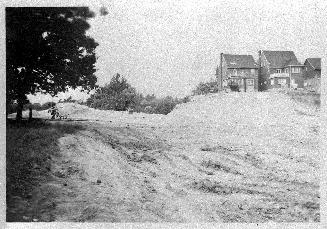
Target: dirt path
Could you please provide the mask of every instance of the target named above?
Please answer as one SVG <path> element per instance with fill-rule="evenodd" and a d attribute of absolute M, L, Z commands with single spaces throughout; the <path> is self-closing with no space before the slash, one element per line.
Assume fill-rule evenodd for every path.
<path fill-rule="evenodd" d="M 207 219 L 198 215 L 190 205 L 189 201 L 184 198 L 185 193 L 178 187 L 176 177 L 169 172 L 170 167 L 177 167 L 172 158 L 164 151 L 168 150 L 167 146 L 158 140 L 150 139 L 142 136 L 136 129 L 92 122 L 85 124 L 87 129 L 73 135 L 68 135 L 60 139 L 61 155 L 54 164 L 53 169 L 54 179 L 41 187 L 35 197 L 35 209 L 49 210 L 36 213 L 40 221 L 83 221 L 130 222 L 186 222 L 190 220 L 201 221 L 207 221 Z M 53 201 L 44 201 L 46 196 L 51 197 Z"/>
<path fill-rule="evenodd" d="M 318 219 L 319 202 L 318 187 L 317 183 L 296 180 L 290 176 L 290 172 L 279 170 L 273 165 L 268 165 L 254 153 L 252 148 L 234 149 L 222 146 L 213 146 L 201 147 L 201 138 L 197 138 L 196 144 L 182 143 L 183 139 L 191 140 L 192 130 L 187 130 L 188 136 L 177 129 L 169 128 L 169 135 L 166 128 L 153 128 L 153 126 L 126 126 L 110 123 L 90 122 L 85 124 L 88 128 L 73 135 L 67 135 L 60 139 L 60 144 L 62 156 L 58 158 L 52 169 L 55 178 L 50 182 L 44 185 L 35 199 L 38 209 L 47 208 L 51 210 L 39 214 L 39 220 L 105 222 L 262 222 L 271 220 L 278 221 L 312 221 Z M 41 201 L 50 193 L 53 201 L 50 207 L 48 202 Z"/>
<path fill-rule="evenodd" d="M 86 129 L 59 139 L 61 157 L 58 157 L 52 169 L 54 175 L 53 180 L 43 186 L 35 199 L 36 209 L 49 209 L 38 214 L 40 221 L 121 222 L 265 222 L 269 221 L 286 222 L 306 222 L 319 221 L 319 146 L 317 114 L 305 111 L 285 113 L 286 102 L 282 107 L 266 106 L 274 97 L 261 98 L 256 97 L 252 107 L 238 108 L 233 111 L 227 109 L 230 103 L 242 106 L 238 98 L 226 98 L 226 110 L 221 109 L 215 112 L 217 118 L 209 115 L 210 104 L 195 108 L 195 113 L 185 111 L 182 116 L 158 120 L 149 121 L 141 115 L 131 116 L 125 115 L 122 119 L 114 118 L 103 121 L 93 121 L 83 122 Z M 202 111 L 201 118 L 196 118 L 197 109 Z M 285 116 L 285 120 L 277 119 L 280 112 Z M 253 108 L 257 117 L 249 116 Z M 46 196 L 50 196 L 52 201 L 43 201 Z M 208 101 L 213 104 L 218 103 L 214 100 Z"/>

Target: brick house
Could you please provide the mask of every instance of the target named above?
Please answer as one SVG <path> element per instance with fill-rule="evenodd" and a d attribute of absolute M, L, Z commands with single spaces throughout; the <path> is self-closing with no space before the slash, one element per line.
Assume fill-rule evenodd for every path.
<path fill-rule="evenodd" d="M 254 91 L 258 91 L 258 67 L 254 60 L 253 55 L 237 55 L 225 54 L 221 53 L 220 58 L 220 65 L 221 66 L 217 67 L 216 75 L 218 83 L 218 88 L 221 90 L 225 88 L 229 88 L 229 86 L 232 82 L 238 84 L 240 90 L 245 92 Z"/>
<path fill-rule="evenodd" d="M 304 86 L 306 89 L 320 93 L 321 70 L 321 58 L 307 58 L 304 63 L 304 75 L 303 73 L 304 81 Z"/>
<path fill-rule="evenodd" d="M 258 62 L 259 66 L 259 90 L 266 90 L 270 88 L 303 88 L 304 84 L 303 73 L 304 65 L 300 64 L 295 55 L 293 51 L 267 51 L 259 50 L 259 58 Z"/>

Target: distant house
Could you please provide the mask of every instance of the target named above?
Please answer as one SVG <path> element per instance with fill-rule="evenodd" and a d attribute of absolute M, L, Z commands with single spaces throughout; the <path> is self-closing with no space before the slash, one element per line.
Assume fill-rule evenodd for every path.
<path fill-rule="evenodd" d="M 314 91 L 319 93 L 320 92 L 321 72 L 321 58 L 307 58 L 304 63 L 304 75 L 303 73 L 304 81 L 304 87 L 309 90 Z"/>
<path fill-rule="evenodd" d="M 216 76 L 217 76 L 218 86 L 221 91 L 224 88 L 228 88 L 231 83 L 237 84 L 240 90 L 248 92 L 249 91 L 258 91 L 258 67 L 254 60 L 253 55 L 237 55 L 225 54 L 221 53 L 220 60 L 220 65 L 217 69 Z"/>
<path fill-rule="evenodd" d="M 304 65 L 300 64 L 295 55 L 293 51 L 267 51 L 259 50 L 259 58 L 258 62 L 259 66 L 259 90 L 266 90 L 270 88 L 278 88 L 282 87 L 289 88 L 303 88 L 304 84 L 303 73 Z"/>

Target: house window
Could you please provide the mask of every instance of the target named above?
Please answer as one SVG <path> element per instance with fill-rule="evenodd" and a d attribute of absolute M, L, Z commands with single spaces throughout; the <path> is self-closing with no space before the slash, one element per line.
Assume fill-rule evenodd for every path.
<path fill-rule="evenodd" d="M 276 72 L 277 73 L 281 73 L 283 71 L 281 69 L 277 69 Z"/>
<path fill-rule="evenodd" d="M 271 85 L 274 85 L 274 79 L 271 79 Z"/>
<path fill-rule="evenodd" d="M 286 79 L 278 79 L 278 84 L 283 85 L 287 84 L 286 83 Z"/>
<path fill-rule="evenodd" d="M 235 69 L 233 69 L 233 74 L 232 72 L 233 76 L 237 76 L 237 70 Z"/>
<path fill-rule="evenodd" d="M 298 67 L 293 67 L 292 69 L 292 73 L 300 73 L 300 68 Z"/>
<path fill-rule="evenodd" d="M 288 73 L 289 71 L 289 69 L 287 67 L 285 70 L 285 73 Z"/>
<path fill-rule="evenodd" d="M 247 79 L 246 82 L 248 86 L 254 86 L 254 80 L 252 79 Z"/>

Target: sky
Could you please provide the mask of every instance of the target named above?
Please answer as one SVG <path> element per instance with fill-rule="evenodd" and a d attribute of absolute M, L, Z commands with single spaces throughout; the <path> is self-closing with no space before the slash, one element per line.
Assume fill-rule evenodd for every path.
<path fill-rule="evenodd" d="M 98 58 L 96 65 L 98 85 L 102 86 L 109 81 L 114 74 L 119 73 L 127 79 L 130 84 L 143 94 L 154 94 L 160 97 L 168 95 L 182 97 L 190 94 L 199 82 L 212 80 L 215 76 L 215 71 L 219 63 L 220 53 L 239 54 L 250 54 L 257 60 L 259 50 L 292 50 L 302 64 L 307 57 L 322 57 L 326 55 L 327 33 L 326 27 L 327 19 L 327 3 L 323 1 L 234 1 L 184 0 L 174 1 L 170 0 L 106 1 L 95 0 L 82 2 L 98 15 L 89 21 L 91 27 L 86 33 L 100 43 L 95 52 Z M 70 92 L 60 96 L 61 98 L 71 95 L 76 98 L 86 99 L 88 96 L 75 92 Z M 99 16 L 99 7 L 106 7 L 108 12 L 107 16 Z M 34 97 L 39 102 L 44 100 L 40 97 Z"/>

